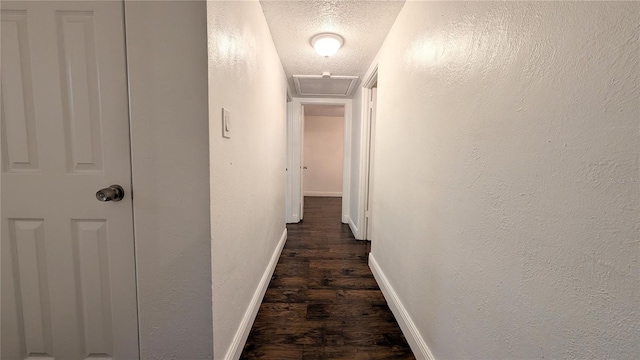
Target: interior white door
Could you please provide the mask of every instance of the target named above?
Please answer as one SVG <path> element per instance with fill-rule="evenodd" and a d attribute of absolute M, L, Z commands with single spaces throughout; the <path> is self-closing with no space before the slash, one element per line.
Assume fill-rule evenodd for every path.
<path fill-rule="evenodd" d="M 375 132 L 377 93 L 377 87 L 373 87 L 370 92 L 370 101 L 368 121 L 369 121 L 368 128 L 368 145 L 367 164 L 365 200 L 365 230 L 364 239 L 368 240 L 372 240 L 372 223 L 371 219 L 373 210 L 373 202 L 372 189 L 373 185 L 372 181 L 373 171 L 373 164 Z"/>
<path fill-rule="evenodd" d="M 124 44 L 123 5 L 120 1 L 25 1 L 1 1 L 1 106 L 2 156 L 1 325 L 2 359 L 134 359 L 139 357 L 134 256 L 127 84 Z M 127 194 L 120 202 L 99 202 L 95 191 L 119 183 Z"/>
<path fill-rule="evenodd" d="M 304 150 L 305 118 L 305 114 L 304 105 L 301 106 L 300 129 L 300 220 L 303 220 L 304 208 L 304 185 L 305 163 Z"/>

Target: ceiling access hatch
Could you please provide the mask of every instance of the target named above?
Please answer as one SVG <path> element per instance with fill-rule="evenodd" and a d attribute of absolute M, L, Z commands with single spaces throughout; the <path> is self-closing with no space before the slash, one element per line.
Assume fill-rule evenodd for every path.
<path fill-rule="evenodd" d="M 333 96 L 348 97 L 352 95 L 356 87 L 359 77 L 357 76 L 350 76 L 302 75 L 293 75 L 294 84 L 297 94 L 303 96 L 307 95 L 318 96 Z"/>

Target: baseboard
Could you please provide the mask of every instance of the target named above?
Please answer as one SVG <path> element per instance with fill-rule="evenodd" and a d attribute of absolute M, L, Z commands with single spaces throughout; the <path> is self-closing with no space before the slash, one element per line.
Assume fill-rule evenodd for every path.
<path fill-rule="evenodd" d="M 320 197 L 342 197 L 342 192 L 331 192 L 313 191 L 305 191 L 303 196 Z"/>
<path fill-rule="evenodd" d="M 225 357 L 226 360 L 235 360 L 239 359 L 241 355 L 251 329 L 261 304 L 278 261 L 287 238 L 287 229 L 285 228 L 281 238 L 261 279 L 250 303 L 243 317 L 240 325 L 234 337 L 231 345 Z"/>
<path fill-rule="evenodd" d="M 361 240 L 359 239 L 358 238 L 358 229 L 357 227 L 351 218 L 350 216 L 348 219 L 348 223 L 350 228 L 353 235 L 356 239 Z"/>
<path fill-rule="evenodd" d="M 414 323 L 406 309 L 401 302 L 396 293 L 376 261 L 372 253 L 369 253 L 369 266 L 386 300 L 415 356 L 417 359 L 432 360 L 436 360 Z"/>

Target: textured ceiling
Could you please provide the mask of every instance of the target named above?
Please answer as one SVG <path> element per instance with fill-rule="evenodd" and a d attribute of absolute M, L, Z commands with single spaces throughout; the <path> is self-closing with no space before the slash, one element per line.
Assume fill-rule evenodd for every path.
<path fill-rule="evenodd" d="M 320 75 L 327 70 L 333 75 L 353 75 L 362 78 L 376 55 L 395 19 L 404 4 L 404 0 L 390 1 L 330 0 L 300 0 L 296 1 L 270 0 L 260 0 L 261 4 L 277 50 L 288 78 L 291 89 L 295 89 L 291 75 Z M 341 35 L 346 41 L 337 54 L 329 58 L 324 58 L 317 54 L 310 43 L 311 37 L 320 32 L 333 32 Z"/>

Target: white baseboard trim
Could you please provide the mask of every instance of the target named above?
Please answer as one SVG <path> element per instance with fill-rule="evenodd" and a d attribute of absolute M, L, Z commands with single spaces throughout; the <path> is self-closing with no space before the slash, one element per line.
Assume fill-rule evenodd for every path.
<path fill-rule="evenodd" d="M 356 239 L 360 240 L 362 240 L 358 238 L 358 229 L 354 222 L 351 218 L 352 217 L 348 217 L 348 223 L 351 230 L 353 234 Z"/>
<path fill-rule="evenodd" d="M 432 360 L 436 360 L 414 323 L 409 314 L 381 269 L 371 252 L 369 255 L 369 266 L 389 306 L 414 354 L 417 359 Z"/>
<path fill-rule="evenodd" d="M 343 192 L 331 192 L 313 191 L 305 191 L 303 196 L 322 197 L 342 197 Z"/>
<path fill-rule="evenodd" d="M 252 299 L 243 317 L 239 327 L 234 337 L 230 347 L 225 357 L 226 360 L 235 360 L 240 359 L 243 349 L 265 294 L 287 238 L 287 229 L 285 228 L 281 238 L 259 283 Z"/>

